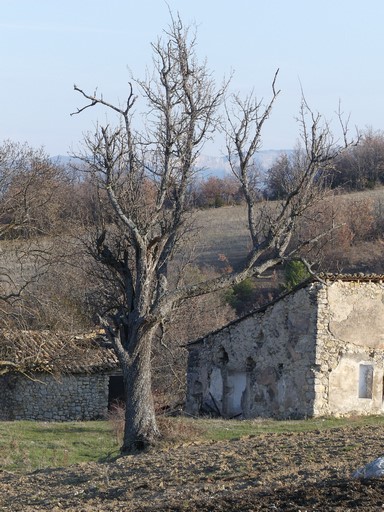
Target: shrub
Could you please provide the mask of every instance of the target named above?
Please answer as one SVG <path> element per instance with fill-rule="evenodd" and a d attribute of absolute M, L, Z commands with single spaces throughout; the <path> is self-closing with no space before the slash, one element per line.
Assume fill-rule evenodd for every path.
<path fill-rule="evenodd" d="M 288 262 L 285 268 L 285 281 L 283 286 L 284 290 L 289 291 L 291 290 L 308 278 L 310 277 L 308 270 L 302 261 L 298 260 L 293 260 Z"/>
<path fill-rule="evenodd" d="M 250 278 L 248 278 L 243 281 L 235 285 L 226 291 L 225 296 L 226 302 L 234 308 L 238 314 L 244 313 L 245 311 L 250 309 L 253 304 L 255 296 L 255 286 L 254 281 Z"/>

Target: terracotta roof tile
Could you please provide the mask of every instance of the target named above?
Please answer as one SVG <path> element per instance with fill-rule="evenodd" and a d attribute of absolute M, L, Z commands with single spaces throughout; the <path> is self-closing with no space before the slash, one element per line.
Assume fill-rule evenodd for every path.
<path fill-rule="evenodd" d="M 369 273 L 371 274 L 363 273 L 346 274 L 328 273 L 319 273 L 317 276 L 325 281 L 350 281 L 373 282 L 379 282 L 384 281 L 384 274 L 379 274 Z M 312 278 L 313 281 L 317 278 Z"/>
<path fill-rule="evenodd" d="M 41 331 L 11 331 L 1 330 L 0 335 L 0 360 L 9 361 L 17 365 L 23 372 L 82 373 L 93 373 L 115 369 L 119 366 L 117 358 L 111 346 L 106 342 L 102 332 L 95 332 L 84 334 L 72 334 L 59 332 Z"/>

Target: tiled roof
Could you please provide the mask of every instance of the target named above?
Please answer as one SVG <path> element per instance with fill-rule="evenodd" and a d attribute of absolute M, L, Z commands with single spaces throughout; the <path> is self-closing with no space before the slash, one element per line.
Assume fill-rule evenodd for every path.
<path fill-rule="evenodd" d="M 12 366 L 16 365 L 17 369 L 26 373 L 39 373 L 43 372 L 60 373 L 96 373 L 111 370 L 118 368 L 118 360 L 112 348 L 105 340 L 101 332 L 95 332 L 84 334 L 72 334 L 47 331 L 11 331 L 1 330 L 0 335 L 0 360 L 10 362 Z"/>
<path fill-rule="evenodd" d="M 349 274 L 327 273 L 319 273 L 316 277 L 310 278 L 310 281 L 314 281 L 317 277 L 325 281 L 347 281 L 352 282 L 350 281 L 371 282 L 379 282 L 384 281 L 384 274 L 378 274 L 370 273 L 372 274 L 360 273 Z"/>

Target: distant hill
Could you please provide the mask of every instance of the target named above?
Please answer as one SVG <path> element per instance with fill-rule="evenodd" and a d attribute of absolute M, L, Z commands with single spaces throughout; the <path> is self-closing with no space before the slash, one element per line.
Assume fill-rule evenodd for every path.
<path fill-rule="evenodd" d="M 198 167 L 201 169 L 202 177 L 216 176 L 221 178 L 231 173 L 231 170 L 226 156 L 221 156 L 201 155 L 198 159 Z M 267 171 L 281 154 L 288 153 L 288 154 L 292 152 L 292 150 L 277 149 L 271 149 L 269 150 L 262 150 L 258 152 L 255 159 L 260 166 L 262 171 Z M 67 167 L 77 160 L 72 157 L 62 155 L 58 155 L 51 157 L 51 162 Z"/>
<path fill-rule="evenodd" d="M 204 177 L 212 176 L 223 177 L 231 172 L 227 157 L 225 156 L 218 157 L 206 155 L 201 155 L 198 160 L 198 165 L 201 169 Z M 289 149 L 281 149 L 277 150 L 273 149 L 269 150 L 262 150 L 257 153 L 255 160 L 260 165 L 261 171 L 267 171 L 281 154 L 287 153 L 289 154 L 293 151 Z"/>
<path fill-rule="evenodd" d="M 60 165 L 64 167 L 70 166 L 72 163 L 76 162 L 77 159 L 69 156 L 61 155 L 58 155 L 50 157 L 50 161 L 54 164 Z"/>

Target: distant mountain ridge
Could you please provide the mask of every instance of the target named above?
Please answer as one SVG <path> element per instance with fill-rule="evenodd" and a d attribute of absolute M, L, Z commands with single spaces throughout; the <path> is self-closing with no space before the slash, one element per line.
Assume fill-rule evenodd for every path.
<path fill-rule="evenodd" d="M 206 178 L 212 176 L 223 178 L 225 176 L 231 173 L 230 165 L 226 156 L 200 155 L 197 162 L 197 165 L 201 172 L 202 177 Z M 289 154 L 293 151 L 289 149 L 271 149 L 267 150 L 262 150 L 258 152 L 255 159 L 260 166 L 262 171 L 267 171 L 279 156 L 285 153 Z M 72 157 L 61 155 L 57 155 L 50 158 L 52 162 L 65 167 L 77 160 Z"/>
<path fill-rule="evenodd" d="M 230 165 L 226 156 L 217 157 L 206 155 L 201 155 L 198 159 L 198 167 L 202 169 L 202 173 L 204 177 L 214 176 L 221 177 L 231 173 Z M 278 157 L 285 153 L 289 154 L 293 151 L 289 149 L 272 149 L 268 150 L 262 150 L 257 153 L 255 158 L 256 162 L 260 165 L 261 171 L 267 171 L 273 164 Z"/>

